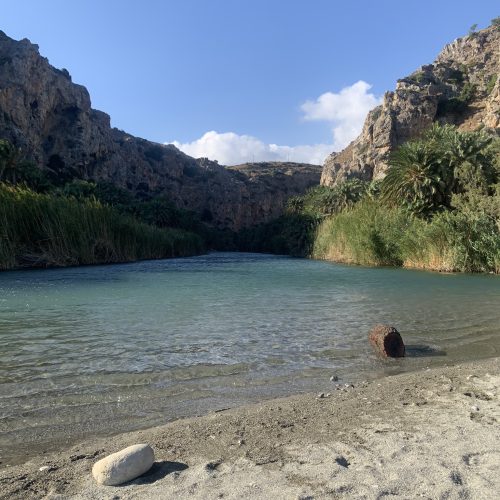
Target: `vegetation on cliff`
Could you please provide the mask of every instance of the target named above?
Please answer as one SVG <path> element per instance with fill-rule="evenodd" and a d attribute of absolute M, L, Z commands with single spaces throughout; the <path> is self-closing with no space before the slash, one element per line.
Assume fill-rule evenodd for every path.
<path fill-rule="evenodd" d="M 462 132 L 452 126 L 434 125 L 418 139 L 403 144 L 390 155 L 388 175 L 381 181 L 366 182 L 358 180 L 350 180 L 333 187 L 322 186 L 309 191 L 306 195 L 290 199 L 287 214 L 272 226 L 260 227 L 261 236 L 274 229 L 274 241 L 282 241 L 281 248 L 294 249 L 293 255 L 307 255 L 317 258 L 367 265 L 393 265 L 445 271 L 486 272 L 500 273 L 500 141 L 482 132 Z M 294 233 L 289 227 L 293 220 L 310 220 L 310 225 L 296 225 Z M 270 241 L 266 238 L 264 246 Z"/>

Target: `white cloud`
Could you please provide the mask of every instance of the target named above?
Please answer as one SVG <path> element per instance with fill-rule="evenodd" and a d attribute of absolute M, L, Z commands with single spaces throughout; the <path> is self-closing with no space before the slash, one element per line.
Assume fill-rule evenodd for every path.
<path fill-rule="evenodd" d="M 239 135 L 233 132 L 221 133 L 214 131 L 209 131 L 200 138 L 189 143 L 172 142 L 175 146 L 185 153 L 196 158 L 201 157 L 207 157 L 212 160 L 216 160 L 222 165 L 234 165 L 247 162 L 270 161 L 291 161 L 318 164 L 322 164 L 325 158 L 332 150 L 332 145 L 326 144 L 290 146 L 282 146 L 274 144 L 267 144 L 255 137 L 247 135 Z"/>
<path fill-rule="evenodd" d="M 207 157 L 224 165 L 234 165 L 247 162 L 258 161 L 291 161 L 318 164 L 322 164 L 327 155 L 334 151 L 339 151 L 349 144 L 361 131 L 365 117 L 369 110 L 379 104 L 381 99 L 368 92 L 372 85 L 360 80 L 352 85 L 344 88 L 338 93 L 327 92 L 318 97 L 315 101 L 307 101 L 301 105 L 304 121 L 324 121 L 328 123 L 332 132 L 332 144 L 324 144 L 289 146 L 284 145 L 268 144 L 255 137 L 247 135 L 240 135 L 233 132 L 219 133 L 215 131 L 206 132 L 201 138 L 189 143 L 171 142 L 185 153 L 194 157 Z"/>
<path fill-rule="evenodd" d="M 352 85 L 344 88 L 338 93 L 327 92 L 318 97 L 315 101 L 307 101 L 300 107 L 304 114 L 304 119 L 310 121 L 325 121 L 330 123 L 332 127 L 333 139 L 333 149 L 337 151 L 342 149 L 350 143 L 361 131 L 367 113 L 381 102 L 381 98 L 377 98 L 374 94 L 368 92 L 371 87 L 368 83 L 361 80 Z"/>

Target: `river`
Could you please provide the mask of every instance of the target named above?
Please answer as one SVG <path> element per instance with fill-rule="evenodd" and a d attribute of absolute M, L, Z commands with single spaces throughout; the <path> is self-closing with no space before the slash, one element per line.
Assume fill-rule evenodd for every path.
<path fill-rule="evenodd" d="M 432 366 L 500 355 L 500 277 L 485 275 L 441 274 L 390 268 L 365 268 L 277 256 L 237 253 L 215 253 L 197 257 L 116 265 L 0 273 L 0 462 L 4 465 L 19 462 L 39 452 L 64 446 L 90 435 L 103 435 L 166 423 L 174 419 L 269 398 L 307 391 L 326 392 L 334 390 L 331 375 L 346 383 Z M 377 323 L 390 323 L 399 329 L 407 346 L 408 357 L 397 360 L 380 360 L 367 343 L 367 331 Z"/>

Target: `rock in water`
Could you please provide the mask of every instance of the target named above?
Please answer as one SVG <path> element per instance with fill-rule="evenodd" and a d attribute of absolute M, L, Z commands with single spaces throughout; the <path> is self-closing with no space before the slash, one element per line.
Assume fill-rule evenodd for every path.
<path fill-rule="evenodd" d="M 137 444 L 126 448 L 118 452 L 108 456 L 95 463 L 92 469 L 92 473 L 94 478 L 99 484 L 111 486 L 121 484 L 134 479 L 148 471 L 152 466 L 155 460 L 153 449 L 147 444 Z"/>
<path fill-rule="evenodd" d="M 385 325 L 377 325 L 369 332 L 369 341 L 380 354 L 386 357 L 405 357 L 405 346 L 401 336 L 395 327 Z"/>

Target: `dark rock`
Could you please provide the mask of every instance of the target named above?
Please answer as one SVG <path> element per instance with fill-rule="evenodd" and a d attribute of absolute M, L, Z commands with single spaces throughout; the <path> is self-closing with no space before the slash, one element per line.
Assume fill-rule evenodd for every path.
<path fill-rule="evenodd" d="M 405 346 L 401 336 L 395 327 L 385 325 L 377 325 L 369 332 L 369 340 L 378 353 L 385 357 L 405 357 Z"/>

